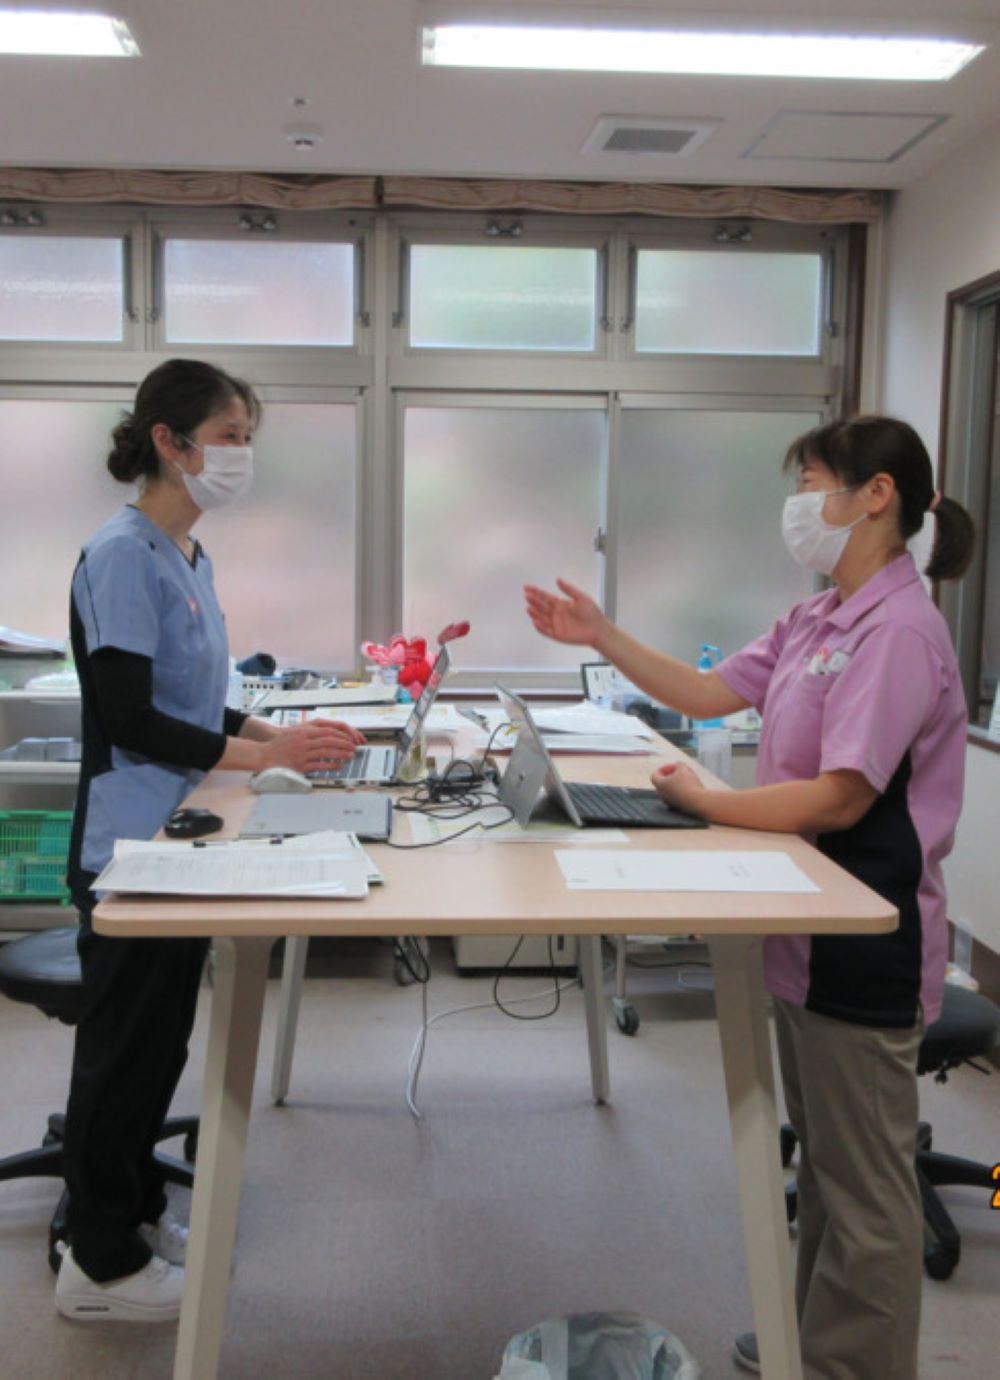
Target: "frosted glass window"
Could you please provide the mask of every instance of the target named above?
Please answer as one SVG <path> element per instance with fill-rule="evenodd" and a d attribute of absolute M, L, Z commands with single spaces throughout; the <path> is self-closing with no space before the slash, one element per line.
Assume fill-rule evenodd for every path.
<path fill-rule="evenodd" d="M 268 403 L 254 441 L 255 481 L 249 496 L 232 509 L 206 513 L 195 532 L 214 562 L 217 589 L 226 614 L 231 650 L 237 661 L 257 650 L 269 651 L 283 665 L 321 669 L 352 668 L 359 660 L 355 630 L 356 407 L 346 403 Z"/>
<path fill-rule="evenodd" d="M 642 640 L 683 660 L 695 663 L 701 642 L 712 642 L 729 654 L 768 629 L 773 621 L 812 591 L 812 578 L 788 556 L 780 534 L 781 509 L 790 488 L 780 466 L 790 441 L 820 422 L 816 413 L 709 412 L 629 409 L 623 414 L 618 589 L 619 622 Z"/>
<path fill-rule="evenodd" d="M 164 245 L 164 304 L 166 341 L 178 344 L 220 343 L 246 345 L 351 346 L 354 339 L 354 246 L 341 243 L 212 240 L 171 238 Z"/>
<path fill-rule="evenodd" d="M 754 253 L 643 249 L 638 253 L 635 338 L 637 351 L 695 354 L 815 356 L 819 353 L 822 261 L 818 254 Z"/>
<path fill-rule="evenodd" d="M 271 404 L 266 407 L 264 425 L 255 438 L 256 479 L 252 493 L 233 509 L 205 514 L 193 531 L 213 561 L 217 591 L 227 619 L 231 648 L 237 659 L 257 650 L 270 651 L 282 664 L 351 667 L 357 662 L 354 629 L 355 476 L 355 408 L 349 404 Z M 4 501 L 0 506 L 0 544 L 9 578 L 5 581 L 2 622 L 25 631 L 59 638 L 67 636 L 70 580 L 83 542 L 118 508 L 135 497 L 133 486 L 116 483 L 105 468 L 111 430 L 133 401 L 130 394 L 115 402 L 0 400 L 0 434 L 5 438 Z"/>
<path fill-rule="evenodd" d="M 576 668 L 581 658 L 576 652 L 536 635 L 523 610 L 522 586 L 526 581 L 550 587 L 559 575 L 597 595 L 600 570 L 592 542 L 599 523 L 602 460 L 606 449 L 606 416 L 602 411 L 480 408 L 409 407 L 405 415 L 403 632 L 432 639 L 449 621 L 468 618 L 472 632 L 452 647 L 459 668 Z"/>
<path fill-rule="evenodd" d="M 124 303 L 123 270 L 123 243 L 121 238 L 0 234 L 0 340 L 31 341 L 119 342 L 123 339 Z"/>
<path fill-rule="evenodd" d="M 0 400 L 0 431 L 4 446 L 4 496 L 0 508 L 0 546 L 5 574 L 1 622 L 24 631 L 58 639 L 68 636 L 70 580 L 83 542 L 134 493 L 131 487 L 115 482 L 105 468 L 111 432 L 131 398 L 123 396 L 120 402 Z"/>
<path fill-rule="evenodd" d="M 415 245 L 410 248 L 410 344 L 427 348 L 563 351 L 593 351 L 595 344 L 597 257 L 596 250 L 555 247 Z"/>

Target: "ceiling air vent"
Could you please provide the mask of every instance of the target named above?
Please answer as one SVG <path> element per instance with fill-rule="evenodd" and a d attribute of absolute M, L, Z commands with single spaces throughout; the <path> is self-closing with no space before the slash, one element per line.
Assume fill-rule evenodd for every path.
<path fill-rule="evenodd" d="M 636 116 L 628 117 L 605 116 L 600 118 L 583 147 L 583 152 L 590 154 L 619 153 L 665 157 L 687 157 L 711 135 L 722 121 L 716 120 L 695 120 Z"/>

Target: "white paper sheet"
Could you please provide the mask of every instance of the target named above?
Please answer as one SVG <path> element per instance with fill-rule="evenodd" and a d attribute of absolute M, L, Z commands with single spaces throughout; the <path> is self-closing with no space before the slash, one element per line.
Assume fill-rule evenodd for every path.
<path fill-rule="evenodd" d="M 653 730 L 636 716 L 604 708 L 585 700 L 571 705 L 545 706 L 532 706 L 532 715 L 540 730 L 545 734 L 556 733 L 599 735 L 606 737 L 637 738 L 651 739 L 655 736 Z"/>
<path fill-rule="evenodd" d="M 339 708 L 335 706 L 322 706 L 310 717 L 334 720 L 345 723 L 363 732 L 396 732 L 403 729 L 408 721 L 413 709 L 413 703 L 378 706 Z M 464 724 L 455 707 L 449 704 L 434 704 L 424 720 L 423 731 L 428 732 L 456 731 Z"/>
<path fill-rule="evenodd" d="M 544 732 L 541 738 L 550 753 L 618 755 L 650 755 L 654 750 L 652 742 L 641 737 L 628 737 L 617 734 L 556 733 Z"/>
<path fill-rule="evenodd" d="M 611 891 L 675 891 L 810 894 L 820 890 L 786 854 L 778 851 L 606 850 L 557 850 L 555 855 L 569 889 Z"/>
<path fill-rule="evenodd" d="M 279 896 L 361 898 L 367 895 L 370 860 L 352 836 L 329 831 L 321 834 L 305 835 L 279 843 L 240 840 L 197 843 L 117 840 L 113 858 L 92 885 L 93 891 L 153 894 L 230 896 Z"/>

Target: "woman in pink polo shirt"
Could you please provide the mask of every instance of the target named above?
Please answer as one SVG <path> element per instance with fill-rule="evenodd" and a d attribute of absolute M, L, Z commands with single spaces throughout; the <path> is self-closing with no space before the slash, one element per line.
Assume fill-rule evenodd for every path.
<path fill-rule="evenodd" d="M 933 580 L 961 577 L 971 558 L 974 525 L 964 507 L 935 491 L 932 464 L 919 436 L 903 421 L 874 416 L 827 424 L 796 440 L 784 461 L 798 483 L 782 514 L 782 537 L 795 560 L 832 580 L 832 587 L 793 608 L 765 634 L 706 674 L 639 643 L 609 621 L 586 594 L 559 580 L 562 597 L 527 586 L 527 610 L 538 632 L 561 642 L 592 646 L 650 696 L 699 720 L 753 706 L 763 715 L 755 788 L 736 791 L 706 787 L 690 766 L 663 766 L 652 778 L 664 800 L 720 824 L 799 833 L 900 910 L 900 927 L 888 936 L 774 936 L 765 941 L 765 979 L 772 996 L 786 1106 L 800 1144 L 797 1303 L 805 1380 L 915 1380 L 919 1325 L 923 1232 L 914 1158 L 918 1106 L 916 1060 L 923 1029 L 939 1015 L 946 957 L 946 903 L 940 864 L 952 845 L 962 797 L 967 709 L 948 629 L 926 590 L 906 545 L 930 512 L 937 526 L 927 576 Z M 754 1336 L 739 1337 L 735 1357 L 749 1369 L 759 1369 Z"/>

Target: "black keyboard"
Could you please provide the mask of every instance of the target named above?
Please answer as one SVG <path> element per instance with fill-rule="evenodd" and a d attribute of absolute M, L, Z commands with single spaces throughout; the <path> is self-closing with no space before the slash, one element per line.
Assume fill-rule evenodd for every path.
<path fill-rule="evenodd" d="M 653 789 L 634 789 L 585 783 L 565 783 L 567 791 L 581 818 L 587 824 L 621 824 L 642 827 L 699 828 L 707 827 L 705 820 L 667 806 Z"/>

